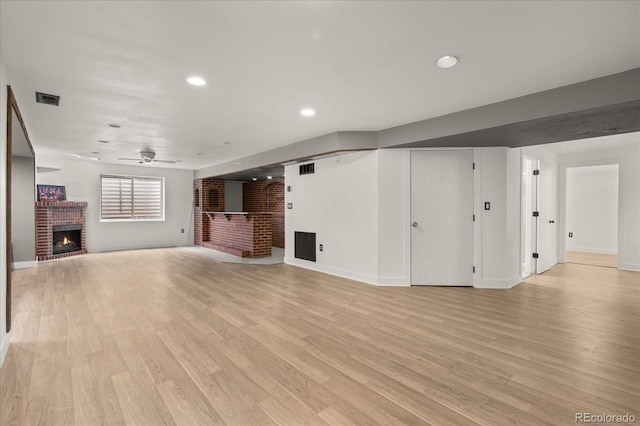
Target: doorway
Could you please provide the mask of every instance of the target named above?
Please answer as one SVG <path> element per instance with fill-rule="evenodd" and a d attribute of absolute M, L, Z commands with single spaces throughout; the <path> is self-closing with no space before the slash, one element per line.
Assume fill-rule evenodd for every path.
<path fill-rule="evenodd" d="M 576 263 L 617 268 L 618 262 L 618 202 L 619 168 L 618 164 L 576 167 L 567 167 L 566 172 L 566 230 L 565 235 L 566 259 L 567 263 Z"/>
<path fill-rule="evenodd" d="M 474 242 L 473 203 L 474 199 L 473 150 L 425 150 L 411 152 L 411 187 L 410 191 L 411 203 L 411 285 L 469 286 L 473 286 Z"/>
<path fill-rule="evenodd" d="M 36 192 L 35 179 L 36 173 L 35 152 L 31 143 L 21 114 L 11 87 L 7 85 L 7 143 L 6 176 L 7 187 L 6 194 L 6 301 L 6 333 L 11 330 L 12 287 L 11 282 L 12 269 L 16 264 L 31 265 L 35 263 L 35 208 Z"/>

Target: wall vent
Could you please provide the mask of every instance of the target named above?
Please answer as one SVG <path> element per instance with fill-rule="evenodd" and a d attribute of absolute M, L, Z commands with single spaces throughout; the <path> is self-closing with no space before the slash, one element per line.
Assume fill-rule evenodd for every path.
<path fill-rule="evenodd" d="M 300 165 L 299 168 L 299 174 L 302 175 L 308 174 L 312 174 L 314 173 L 314 169 L 315 163 L 307 163 L 309 164 Z"/>
<path fill-rule="evenodd" d="M 295 258 L 307 260 L 315 262 L 316 260 L 316 233 L 300 232 L 295 232 L 294 248 Z"/>
<path fill-rule="evenodd" d="M 36 92 L 36 101 L 39 103 L 56 106 L 60 105 L 59 104 L 60 96 L 52 95 L 39 92 Z"/>

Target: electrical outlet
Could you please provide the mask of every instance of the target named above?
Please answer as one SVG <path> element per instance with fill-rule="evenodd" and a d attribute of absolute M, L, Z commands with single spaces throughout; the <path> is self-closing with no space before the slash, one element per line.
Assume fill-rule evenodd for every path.
<path fill-rule="evenodd" d="M 569 232 L 568 236 L 571 237 L 573 237 L 573 232 Z"/>
<path fill-rule="evenodd" d="M 293 209 L 293 203 L 287 203 L 287 209 Z"/>
<path fill-rule="evenodd" d="M 184 231 L 185 231 L 183 227 L 181 230 L 181 234 L 182 232 L 184 235 Z"/>
<path fill-rule="evenodd" d="M 319 247 L 319 251 L 321 251 L 322 253 L 323 249 L 323 244 L 320 244 Z"/>
<path fill-rule="evenodd" d="M 484 210 L 490 210 L 490 202 L 485 202 L 484 205 Z"/>

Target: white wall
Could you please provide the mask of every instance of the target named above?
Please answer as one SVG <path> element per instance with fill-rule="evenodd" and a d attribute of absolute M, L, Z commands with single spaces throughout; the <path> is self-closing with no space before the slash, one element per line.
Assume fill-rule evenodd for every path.
<path fill-rule="evenodd" d="M 566 249 L 570 251 L 617 254 L 618 224 L 618 164 L 608 165 L 568 168 L 566 178 L 566 227 L 567 231 L 564 235 L 566 239 Z M 568 237 L 568 233 L 572 233 L 573 237 Z"/>
<path fill-rule="evenodd" d="M 192 202 L 193 171 L 110 164 L 93 161 L 45 159 L 38 158 L 38 166 L 61 169 L 54 172 L 38 173 L 37 184 L 66 185 L 67 201 L 88 201 L 86 217 L 86 233 L 87 251 L 96 252 L 161 247 L 193 245 Z M 165 177 L 165 221 L 100 222 L 100 174 L 128 175 L 160 177 Z"/>
<path fill-rule="evenodd" d="M 11 216 L 12 220 L 12 230 L 11 230 L 13 250 L 13 263 L 35 262 L 35 208 L 34 204 L 35 200 L 35 158 L 13 157 L 12 158 L 12 179 L 11 204 L 12 212 Z"/>
<path fill-rule="evenodd" d="M 510 288 L 521 281 L 520 266 L 520 210 L 521 148 L 512 149 L 504 147 L 475 148 L 477 189 L 475 204 L 477 237 L 476 262 L 476 280 L 475 287 L 484 288 Z M 490 211 L 484 208 L 486 202 L 490 203 Z"/>
<path fill-rule="evenodd" d="M 364 151 L 315 160 L 315 174 L 299 176 L 298 164 L 285 167 L 286 185 L 292 187 L 291 192 L 286 192 L 285 203 L 293 203 L 293 209 L 285 209 L 285 263 L 296 265 L 374 284 L 377 283 L 378 265 L 378 151 Z M 315 232 L 317 245 L 323 244 L 324 252 L 317 251 L 317 259 L 316 263 L 294 258 L 294 231 Z"/>
<path fill-rule="evenodd" d="M 225 180 L 225 211 L 230 212 L 238 212 L 243 211 L 243 182 L 237 181 Z"/>
<path fill-rule="evenodd" d="M 522 205 L 521 201 L 522 179 L 522 148 L 507 149 L 506 190 L 506 207 L 507 211 L 506 230 L 506 257 L 505 276 L 509 287 L 521 282 L 522 278 L 521 263 L 522 232 L 521 231 L 521 211 Z"/>
<path fill-rule="evenodd" d="M 6 166 L 7 153 L 6 149 L 7 145 L 7 85 L 9 81 L 6 68 L 2 57 L 0 54 L 0 166 L 0 262 L 0 366 L 4 360 L 10 344 L 10 337 L 6 332 L 6 274 L 8 265 L 6 263 L 6 234 L 7 236 L 6 220 L 7 206 L 6 201 L 7 185 L 5 164 Z"/>
<path fill-rule="evenodd" d="M 476 272 L 474 286 L 482 288 L 508 288 L 520 282 L 520 165 L 521 149 L 498 148 L 473 148 L 476 167 L 474 178 L 474 211 L 476 218 L 473 241 L 468 242 L 474 246 Z M 410 242 L 410 149 L 384 149 L 379 151 L 379 261 L 379 285 L 411 285 Z M 491 203 L 491 210 L 484 211 L 484 201 Z"/>
<path fill-rule="evenodd" d="M 378 246 L 378 283 L 382 285 L 399 285 L 406 286 L 410 285 L 411 274 L 410 225 L 410 151 L 403 149 L 383 149 L 378 151 L 379 162 L 378 169 L 378 233 L 379 237 Z"/>
<path fill-rule="evenodd" d="M 618 268 L 626 270 L 640 271 L 640 137 L 638 133 L 615 137 L 623 137 L 633 139 L 632 143 L 626 146 L 614 149 L 593 150 L 588 152 L 563 154 L 558 156 L 560 171 L 559 179 L 560 181 L 558 198 L 561 206 L 560 217 L 565 217 L 566 213 L 565 205 L 566 195 L 566 168 L 611 164 L 619 164 L 619 193 L 618 228 Z M 566 241 L 564 237 L 568 231 L 565 223 L 560 223 L 559 253 L 560 261 L 565 262 Z"/>

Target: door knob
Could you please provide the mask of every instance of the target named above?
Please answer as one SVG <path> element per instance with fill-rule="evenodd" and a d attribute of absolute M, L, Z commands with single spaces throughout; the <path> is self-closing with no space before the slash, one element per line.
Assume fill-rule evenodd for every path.
<path fill-rule="evenodd" d="M 553 220 L 549 220 L 550 225 L 551 224 L 554 224 L 556 222 Z"/>
<path fill-rule="evenodd" d="M 418 223 L 416 222 L 412 222 L 412 227 L 418 227 Z"/>

